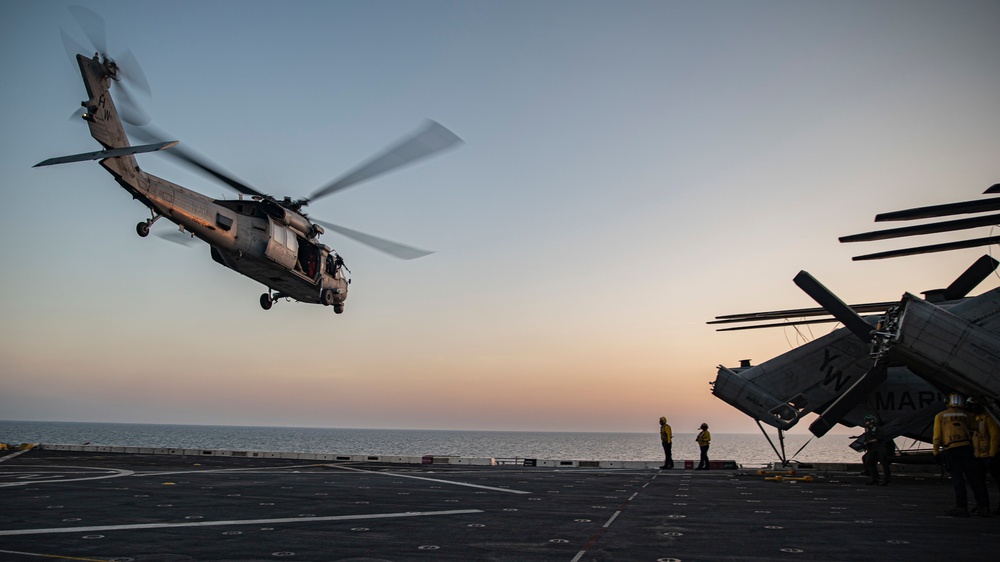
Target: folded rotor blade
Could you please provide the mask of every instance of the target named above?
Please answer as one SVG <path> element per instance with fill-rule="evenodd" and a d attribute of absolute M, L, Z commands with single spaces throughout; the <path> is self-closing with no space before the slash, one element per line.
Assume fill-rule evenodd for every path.
<path fill-rule="evenodd" d="M 716 329 L 717 332 L 730 331 L 736 331 L 758 329 L 795 326 L 800 325 L 819 324 L 824 323 L 839 322 L 838 319 L 830 317 L 820 319 L 791 321 L 776 323 L 752 325 Z M 714 322 L 709 322 L 710 324 Z"/>
<path fill-rule="evenodd" d="M 349 173 L 319 189 L 300 201 L 304 204 L 372 178 L 444 150 L 462 141 L 459 137 L 443 126 L 433 121 L 428 120 L 427 124 L 418 132 L 394 145 Z"/>
<path fill-rule="evenodd" d="M 825 308 L 812 308 L 790 309 L 785 310 L 745 313 L 717 316 L 714 321 L 706 322 L 710 324 L 728 323 L 803 317 L 826 315 L 830 314 Z M 858 313 L 883 312 L 892 306 L 897 305 L 898 301 L 858 304 L 848 305 L 851 309 Z"/>
<path fill-rule="evenodd" d="M 267 197 L 266 195 L 248 185 L 206 158 L 189 148 L 178 146 L 166 153 L 177 159 L 182 163 L 201 171 L 241 193 L 252 196 Z M 167 136 L 150 125 L 128 127 L 129 133 L 147 142 L 157 142 Z"/>
<path fill-rule="evenodd" d="M 1000 210 L 1000 198 L 993 199 L 970 201 L 923 207 L 893 212 L 878 214 L 875 218 L 875 222 L 922 219 L 961 214 L 967 214 Z"/>
<path fill-rule="evenodd" d="M 842 394 L 809 426 L 809 430 L 817 437 L 822 437 L 839 422 L 862 400 L 872 391 L 886 380 L 887 374 L 886 366 L 875 364 L 847 390 Z"/>
<path fill-rule="evenodd" d="M 319 224 L 328 229 L 333 231 L 397 258 L 407 260 L 419 258 L 434 253 L 373 236 L 328 222 L 312 219 L 312 222 Z"/>
<path fill-rule="evenodd" d="M 1000 225 L 1000 214 L 991 215 L 936 223 L 876 231 L 840 237 L 839 241 L 843 243 L 879 240 L 911 236 L 954 231 L 994 225 Z"/>
<path fill-rule="evenodd" d="M 994 272 L 1000 264 L 997 260 L 988 255 L 983 255 L 944 290 L 944 296 L 946 300 L 954 300 L 963 298 L 967 295 Z"/>
<path fill-rule="evenodd" d="M 932 245 L 874 253 L 852 257 L 852 261 L 864 261 L 930 253 L 970 248 L 981 246 L 988 246 L 994 244 L 1000 244 L 1000 236 L 992 236 L 982 238 Z"/>
<path fill-rule="evenodd" d="M 800 271 L 792 281 L 805 292 L 860 339 L 868 344 L 872 339 L 872 327 L 838 297 L 805 271 Z"/>

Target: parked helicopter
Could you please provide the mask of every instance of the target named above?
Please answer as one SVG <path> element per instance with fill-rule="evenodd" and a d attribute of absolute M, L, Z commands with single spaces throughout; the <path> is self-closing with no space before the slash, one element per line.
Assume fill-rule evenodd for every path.
<path fill-rule="evenodd" d="M 971 298 L 966 295 L 997 270 L 998 262 L 990 256 L 983 256 L 947 288 L 924 292 L 924 300 L 908 293 L 899 301 L 847 305 L 806 272 L 798 273 L 794 282 L 822 306 L 815 308 L 718 316 L 711 324 L 761 322 L 766 324 L 723 329 L 732 330 L 840 321 L 844 327 L 754 367 L 747 362 L 739 368 L 720 367 L 712 393 L 756 420 L 778 428 L 779 436 L 810 412 L 821 414 L 809 427 L 815 436 L 821 436 L 838 423 L 850 426 L 859 425 L 865 414 L 875 414 L 882 419 L 884 436 L 891 438 L 902 435 L 929 443 L 933 416 L 944 407 L 943 395 L 953 391 L 976 397 L 997 418 L 1000 414 L 1000 287 Z M 996 215 L 841 237 L 843 243 L 959 230 L 997 223 Z M 979 213 L 1000 208 L 1000 199 L 988 199 L 921 208 L 878 215 L 875 220 L 903 220 L 963 213 Z M 855 260 L 878 259 L 987 245 L 998 242 L 991 237 L 858 256 Z M 1000 185 L 994 185 L 985 194 L 1000 193 Z M 860 448 L 858 440 L 851 447 Z"/>
<path fill-rule="evenodd" d="M 440 124 L 429 120 L 422 128 L 346 174 L 302 198 L 275 198 L 237 180 L 195 152 L 181 148 L 146 123 L 121 80 L 130 79 L 148 90 L 145 80 L 130 54 L 118 60 L 131 62 L 127 71 L 106 53 L 102 19 L 89 10 L 75 6 L 72 11 L 97 52 L 92 56 L 74 54 L 88 94 L 82 118 L 88 123 L 91 135 L 102 145 L 103 150 L 44 160 L 35 167 L 72 162 L 97 160 L 127 192 L 150 209 L 151 217 L 135 226 L 139 236 L 146 237 L 154 223 L 164 217 L 191 235 L 208 243 L 213 261 L 264 284 L 268 289 L 260 298 L 260 306 L 267 310 L 280 298 L 332 306 L 337 314 L 343 313 L 350 283 L 342 257 L 318 239 L 328 229 L 401 259 L 412 259 L 432 253 L 309 217 L 302 209 L 316 200 L 457 145 L 462 140 Z M 134 155 L 162 150 L 240 192 L 239 200 L 216 200 L 140 170 Z M 122 117 L 134 135 L 144 138 L 150 144 L 131 146 Z M 126 109 L 121 116 L 109 89 L 114 83 Z M 68 51 L 73 43 L 63 34 Z"/>

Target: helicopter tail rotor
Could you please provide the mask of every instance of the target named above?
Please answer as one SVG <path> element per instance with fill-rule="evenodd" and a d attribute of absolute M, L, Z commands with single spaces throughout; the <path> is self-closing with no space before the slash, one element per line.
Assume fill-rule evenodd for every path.
<path fill-rule="evenodd" d="M 61 30 L 61 36 L 64 47 L 72 60 L 79 54 L 96 52 L 108 77 L 115 81 L 120 101 L 121 118 L 131 124 L 139 126 L 149 122 L 149 117 L 141 107 L 130 90 L 134 88 L 150 98 L 151 91 L 148 81 L 135 56 L 129 49 L 124 50 L 119 57 L 113 57 L 108 53 L 106 37 L 106 26 L 103 18 L 91 10 L 82 6 L 70 6 L 69 10 L 91 44 L 91 49 L 81 45 Z"/>

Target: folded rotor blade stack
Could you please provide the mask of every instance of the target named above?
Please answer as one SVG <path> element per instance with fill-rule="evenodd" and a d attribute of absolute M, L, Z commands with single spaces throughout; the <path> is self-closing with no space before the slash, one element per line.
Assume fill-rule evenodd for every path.
<path fill-rule="evenodd" d="M 888 229 L 841 237 L 840 241 L 845 243 L 881 240 L 913 236 L 934 234 L 986 227 L 1000 226 L 1000 213 L 982 214 L 1000 210 L 1000 197 L 991 198 L 923 207 L 879 214 L 875 217 L 875 222 L 931 219 L 959 215 L 980 215 L 972 217 L 935 222 L 899 228 Z M 984 237 L 873 253 L 852 257 L 855 261 L 871 260 L 938 252 L 992 245 L 1000 243 L 1000 233 L 994 233 L 992 227 L 989 235 Z M 1000 195 L 1000 184 L 996 184 L 985 190 L 984 195 Z"/>

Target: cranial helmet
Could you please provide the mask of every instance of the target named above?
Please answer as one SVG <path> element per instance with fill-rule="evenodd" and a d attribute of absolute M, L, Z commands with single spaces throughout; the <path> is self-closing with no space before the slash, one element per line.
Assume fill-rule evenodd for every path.
<path fill-rule="evenodd" d="M 876 420 L 875 416 L 871 414 L 867 414 L 864 418 L 864 421 L 866 424 L 870 423 L 874 423 Z"/>
<path fill-rule="evenodd" d="M 700 427 L 702 429 L 708 429 L 708 427 L 709 427 L 707 423 L 702 423 Z"/>
<path fill-rule="evenodd" d="M 660 421 L 661 424 L 665 424 L 667 421 L 668 420 L 664 417 L 660 417 L 659 421 Z"/>
<path fill-rule="evenodd" d="M 949 399 L 948 403 L 949 407 L 964 407 L 966 402 L 965 397 L 962 395 L 957 393 L 953 393 L 949 395 Z"/>

